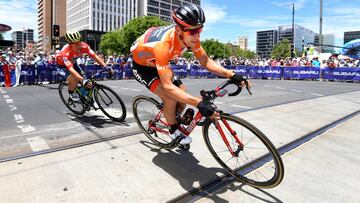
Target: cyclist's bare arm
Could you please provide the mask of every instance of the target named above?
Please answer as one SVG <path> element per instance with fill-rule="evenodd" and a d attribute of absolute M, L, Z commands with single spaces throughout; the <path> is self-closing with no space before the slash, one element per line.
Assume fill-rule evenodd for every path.
<path fill-rule="evenodd" d="M 226 69 L 218 64 L 213 60 L 208 57 L 207 54 L 202 54 L 198 59 L 201 65 L 207 69 L 208 71 L 213 73 L 219 76 L 225 77 L 227 78 L 231 78 L 235 73 L 231 70 Z"/>
<path fill-rule="evenodd" d="M 200 98 L 197 98 L 189 94 L 182 89 L 174 85 L 172 81 L 173 75 L 173 73 L 168 64 L 166 67 L 157 65 L 157 69 L 160 77 L 162 88 L 166 91 L 167 95 L 171 97 L 172 98 L 176 98 L 177 101 L 191 105 L 196 107 L 201 100 Z"/>
<path fill-rule="evenodd" d="M 100 67 L 104 67 L 102 68 L 106 67 L 106 65 L 104 61 L 96 54 L 95 54 L 94 58 L 96 62 L 100 65 L 102 66 Z"/>

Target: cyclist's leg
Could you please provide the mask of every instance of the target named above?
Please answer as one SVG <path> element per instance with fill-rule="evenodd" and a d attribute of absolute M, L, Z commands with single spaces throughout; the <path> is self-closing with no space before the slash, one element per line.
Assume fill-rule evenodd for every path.
<path fill-rule="evenodd" d="M 173 84 L 182 89 L 185 91 L 186 91 L 186 87 L 185 86 L 180 79 L 181 78 L 175 77 L 174 78 Z M 176 108 L 176 112 L 180 114 L 183 112 L 186 106 L 186 104 L 185 103 L 177 102 Z"/>
<path fill-rule="evenodd" d="M 68 74 L 67 80 L 69 84 L 68 87 L 69 92 L 73 92 L 76 87 L 76 86 L 80 81 L 67 70 Z M 83 77 L 84 76 L 84 72 L 83 69 L 78 66 L 77 63 L 74 63 L 74 70 L 78 73 Z"/>
<path fill-rule="evenodd" d="M 156 68 L 144 66 L 140 65 L 133 61 L 133 66 L 132 68 L 133 74 L 136 80 L 140 83 L 144 85 L 152 92 L 160 97 L 164 103 L 163 113 L 169 125 L 177 123 L 175 117 L 175 115 L 176 101 L 166 95 L 161 85 L 158 73 L 156 69 Z"/>

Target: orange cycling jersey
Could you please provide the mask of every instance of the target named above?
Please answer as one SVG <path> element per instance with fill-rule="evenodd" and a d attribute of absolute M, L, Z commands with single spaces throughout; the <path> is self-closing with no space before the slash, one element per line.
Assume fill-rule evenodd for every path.
<path fill-rule="evenodd" d="M 140 37 L 135 41 L 131 48 L 131 52 L 133 53 L 133 59 L 135 63 L 139 64 L 144 66 L 155 67 L 159 70 L 170 68 L 169 63 L 170 61 L 175 60 L 185 52 L 187 48 L 183 49 L 179 38 L 175 32 L 175 25 L 171 25 L 169 26 L 153 27 L 149 29 Z M 199 41 L 193 49 L 191 50 L 198 59 L 201 56 L 206 54 L 204 50 L 201 46 Z"/>
<path fill-rule="evenodd" d="M 58 65 L 64 66 L 68 69 L 71 67 L 73 67 L 73 63 L 75 62 L 77 58 L 81 56 L 85 53 L 89 54 L 89 56 L 93 58 L 95 57 L 95 53 L 94 52 L 87 43 L 83 42 L 79 42 L 81 43 L 81 49 L 78 51 L 72 50 L 71 46 L 69 44 L 65 45 L 61 51 L 56 55 L 56 61 Z"/>

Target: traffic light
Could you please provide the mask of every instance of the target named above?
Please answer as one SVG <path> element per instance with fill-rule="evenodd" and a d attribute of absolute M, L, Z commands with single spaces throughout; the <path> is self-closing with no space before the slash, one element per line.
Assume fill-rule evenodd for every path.
<path fill-rule="evenodd" d="M 53 25 L 53 36 L 55 37 L 59 37 L 60 35 L 60 26 L 58 25 Z"/>
<path fill-rule="evenodd" d="M 293 44 L 291 44 L 290 49 L 291 58 L 295 58 L 295 55 L 294 48 Z"/>

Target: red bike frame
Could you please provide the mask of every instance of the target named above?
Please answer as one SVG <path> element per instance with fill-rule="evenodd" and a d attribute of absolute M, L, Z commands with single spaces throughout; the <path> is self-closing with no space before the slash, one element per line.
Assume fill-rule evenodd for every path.
<path fill-rule="evenodd" d="M 168 131 L 161 128 L 157 127 L 154 124 L 158 121 L 166 126 L 170 125 L 160 117 L 163 115 L 163 111 L 161 109 L 153 121 L 149 121 L 149 129 L 153 130 L 154 131 L 169 135 Z M 196 125 L 203 117 L 200 112 L 197 112 L 194 119 L 193 118 L 191 122 L 186 129 L 182 126 L 181 127 L 181 124 L 179 129 L 184 135 L 189 136 L 191 132 L 195 129 Z M 228 140 L 218 120 L 215 120 L 215 125 L 220 134 L 230 153 L 235 157 L 237 156 L 233 149 L 232 149 Z M 232 129 L 230 125 L 225 119 L 221 119 L 222 123 L 223 122 L 227 129 L 231 134 L 242 149 L 244 145 L 237 136 L 237 135 L 236 131 Z"/>

